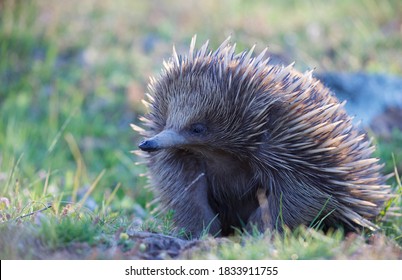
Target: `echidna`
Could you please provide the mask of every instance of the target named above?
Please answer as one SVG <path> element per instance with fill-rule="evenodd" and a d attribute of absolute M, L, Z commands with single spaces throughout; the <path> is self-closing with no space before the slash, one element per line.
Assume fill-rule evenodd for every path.
<path fill-rule="evenodd" d="M 146 130 L 133 126 L 147 138 L 138 145 L 140 149 L 147 152 L 150 179 L 163 208 L 173 210 L 174 221 L 178 229 L 184 229 L 195 238 L 205 231 L 215 235 L 228 235 L 235 229 L 281 230 L 285 226 L 291 229 L 301 225 L 320 225 L 324 228 L 342 227 L 349 231 L 357 231 L 363 228 L 374 230 L 378 227 L 373 222 L 391 195 L 389 186 L 385 185 L 386 177 L 380 174 L 382 166 L 371 155 L 374 149 L 365 133 L 360 130 L 331 91 L 313 77 L 311 72 L 302 74 L 293 69 L 293 64 L 286 67 L 269 64 L 264 51 L 256 57 L 252 55 L 253 49 L 236 54 L 234 45 L 230 44 L 228 39 L 215 51 L 209 50 L 208 41 L 197 51 L 193 37 L 188 55 L 178 55 L 173 47 L 173 56 L 165 63 L 160 77 L 150 79 L 148 99 L 149 114 L 143 118 Z"/>

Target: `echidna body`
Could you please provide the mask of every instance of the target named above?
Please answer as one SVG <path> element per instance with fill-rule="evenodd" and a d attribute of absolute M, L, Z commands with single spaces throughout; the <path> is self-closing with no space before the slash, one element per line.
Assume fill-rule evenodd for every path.
<path fill-rule="evenodd" d="M 164 69 L 159 77 L 151 79 L 148 97 L 149 113 L 143 120 L 147 129 L 142 131 L 146 139 L 140 143 L 139 148 L 147 153 L 150 178 L 163 208 L 173 210 L 175 223 L 178 229 L 184 229 L 195 238 L 205 231 L 215 235 L 228 235 L 236 228 L 252 229 L 255 225 L 259 230 L 272 229 L 282 230 L 283 226 L 294 228 L 301 224 L 309 226 L 319 224 L 326 228 L 342 226 L 347 230 L 376 229 L 373 219 L 377 217 L 385 201 L 390 198 L 390 190 L 380 172 L 382 166 L 371 155 L 374 149 L 363 132 L 354 124 L 339 101 L 317 80 L 312 77 L 311 72 L 302 74 L 293 69 L 292 64 L 286 67 L 270 65 L 264 58 L 265 51 L 256 57 L 252 56 L 253 49 L 247 52 L 235 53 L 235 46 L 226 41 L 214 52 L 208 50 L 208 41 L 199 50 L 195 50 L 195 38 L 193 38 L 188 55 L 180 56 L 174 51 L 172 58 L 164 64 Z"/>

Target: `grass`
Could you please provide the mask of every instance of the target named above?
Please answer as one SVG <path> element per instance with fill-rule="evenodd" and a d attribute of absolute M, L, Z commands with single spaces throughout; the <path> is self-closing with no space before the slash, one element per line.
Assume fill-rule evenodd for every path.
<path fill-rule="evenodd" d="M 194 33 L 198 34 L 199 41 L 210 39 L 214 47 L 231 33 L 239 48 L 249 48 L 254 42 L 261 51 L 268 44 L 271 54 L 286 62 L 296 61 L 298 70 L 315 68 L 319 71 L 365 71 L 402 75 L 402 62 L 398 57 L 402 46 L 400 30 L 402 5 L 400 1 L 317 1 L 211 1 L 178 3 L 173 1 L 130 1 L 126 0 L 84 1 L 30 1 L 0 0 L 0 249 L 0 259 L 73 258 L 132 258 L 124 253 L 139 246 L 124 234 L 129 228 L 144 223 L 142 228 L 170 234 L 172 226 L 169 215 L 158 219 L 153 218 L 153 195 L 146 187 L 145 166 L 134 164 L 138 159 L 131 153 L 140 137 L 131 131 L 129 124 L 137 121 L 144 110 L 140 102 L 149 76 L 158 72 L 163 58 L 169 57 L 173 42 L 180 51 L 187 47 Z M 188 258 L 282 258 L 286 259 L 355 258 L 396 258 L 392 243 L 402 245 L 402 222 L 400 216 L 380 224 L 385 236 L 371 242 L 368 236 L 344 237 L 341 231 L 325 234 L 303 228 L 282 238 L 270 234 L 238 235 L 225 242 L 205 238 L 213 247 L 189 253 Z M 387 172 L 393 172 L 395 168 L 402 174 L 402 158 L 401 133 L 395 132 L 391 139 L 377 139 L 377 156 L 383 160 Z M 391 207 L 401 207 L 401 184 L 394 180 L 390 184 L 400 193 Z M 386 253 L 371 253 L 369 245 L 378 249 Z"/>
<path fill-rule="evenodd" d="M 223 259 L 227 260 L 244 259 L 256 260 L 263 259 L 293 260 L 330 259 L 395 259 L 400 258 L 400 250 L 385 235 L 368 238 L 366 236 L 353 234 L 345 237 L 344 232 L 338 231 L 325 233 L 301 227 L 292 232 L 287 232 L 282 236 L 268 233 L 257 235 L 245 235 L 236 237 L 226 240 L 208 240 L 207 245 L 191 251 L 185 256 L 194 259 Z"/>

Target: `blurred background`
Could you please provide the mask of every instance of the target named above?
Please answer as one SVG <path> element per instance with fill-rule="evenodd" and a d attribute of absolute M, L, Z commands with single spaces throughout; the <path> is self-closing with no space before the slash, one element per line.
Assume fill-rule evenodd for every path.
<path fill-rule="evenodd" d="M 333 0 L 221 1 L 205 0 L 201 1 L 59 0 L 0 0 L 0 195 L 21 210 L 28 201 L 79 201 L 84 195 L 88 209 L 98 209 L 103 204 L 137 216 L 145 216 L 151 208 L 152 194 L 146 187 L 147 180 L 139 175 L 147 171 L 143 165 L 135 165 L 138 159 L 129 152 L 135 150 L 140 137 L 128 127 L 130 123 L 138 123 L 138 118 L 145 110 L 140 101 L 144 95 L 149 76 L 158 74 L 163 60 L 169 58 L 173 44 L 180 51 L 187 50 L 193 34 L 197 34 L 198 46 L 208 38 L 213 49 L 231 34 L 239 52 L 257 43 L 256 52 L 268 47 L 273 63 L 296 63 L 295 68 L 301 71 L 312 69 L 317 73 L 349 73 L 360 72 L 398 77 L 402 74 L 402 1 L 398 0 Z M 385 163 L 387 172 L 392 172 L 395 165 L 402 171 L 402 139 L 400 131 L 394 130 L 384 138 L 371 134 L 378 145 L 377 154 Z"/>

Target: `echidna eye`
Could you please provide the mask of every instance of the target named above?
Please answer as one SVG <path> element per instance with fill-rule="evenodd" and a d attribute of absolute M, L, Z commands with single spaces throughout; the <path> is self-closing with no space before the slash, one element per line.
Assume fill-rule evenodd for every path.
<path fill-rule="evenodd" d="M 207 129 L 205 125 L 200 123 L 195 123 L 197 124 L 192 124 L 190 128 L 190 132 L 193 134 L 201 134 L 205 133 Z"/>

